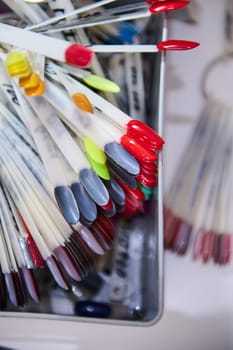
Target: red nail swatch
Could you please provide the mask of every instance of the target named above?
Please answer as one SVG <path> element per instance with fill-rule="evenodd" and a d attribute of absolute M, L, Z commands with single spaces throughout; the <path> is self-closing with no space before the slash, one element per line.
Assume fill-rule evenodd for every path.
<path fill-rule="evenodd" d="M 140 172 L 140 173 L 136 178 L 137 181 L 146 187 L 151 188 L 155 187 L 157 183 L 157 178 L 154 176 L 149 175 L 142 172 Z"/>
<path fill-rule="evenodd" d="M 140 188 L 134 189 L 132 189 L 130 188 L 121 181 L 119 180 L 116 181 L 119 183 L 126 193 L 126 194 L 130 193 L 131 195 L 132 196 L 139 200 L 143 201 L 145 200 L 145 196 L 143 192 L 142 192 Z"/>
<path fill-rule="evenodd" d="M 142 142 L 144 147 L 149 149 L 153 151 L 156 150 L 158 151 L 162 149 L 163 144 L 165 143 L 163 139 L 151 128 L 147 125 L 138 120 L 131 120 L 127 125 L 127 134 L 133 138 Z"/>
<path fill-rule="evenodd" d="M 84 68 L 90 65 L 91 62 L 94 55 L 94 53 L 90 48 L 80 45 L 76 44 L 72 44 L 66 49 L 65 54 L 65 59 L 67 63 L 73 65 Z"/>
<path fill-rule="evenodd" d="M 204 235 L 203 241 L 202 256 L 202 261 L 205 263 L 207 263 L 212 256 L 213 252 L 214 244 L 214 236 L 212 232 L 206 232 Z"/>
<path fill-rule="evenodd" d="M 230 254 L 231 254 L 230 250 L 231 242 L 230 235 L 226 234 L 222 234 L 221 236 L 220 234 L 220 244 L 219 261 L 221 265 L 223 265 L 229 263 L 230 259 Z"/>
<path fill-rule="evenodd" d="M 159 50 L 188 50 L 193 49 L 199 46 L 200 44 L 197 42 L 190 41 L 184 40 L 165 40 L 167 41 L 163 41 L 156 45 Z"/>
<path fill-rule="evenodd" d="M 201 256 L 203 247 L 204 230 L 202 228 L 200 229 L 195 233 L 196 237 L 195 243 L 194 246 L 193 259 L 195 260 L 199 258 Z"/>
<path fill-rule="evenodd" d="M 43 267 L 45 266 L 45 262 L 42 257 L 35 242 L 34 241 L 31 235 L 28 235 L 27 240 L 27 244 L 28 250 L 34 266 L 37 267 Z"/>
<path fill-rule="evenodd" d="M 123 147 L 139 161 L 142 162 L 155 162 L 157 159 L 157 155 L 153 152 L 145 148 L 140 144 L 136 141 L 127 135 L 123 135 L 120 141 Z"/>
<path fill-rule="evenodd" d="M 170 210 L 171 211 L 166 212 L 166 214 L 164 218 L 164 243 L 166 248 L 171 249 L 173 245 L 174 240 L 178 231 L 178 229 L 182 222 L 182 219 L 178 217 Z"/>
<path fill-rule="evenodd" d="M 169 12 L 167 11 L 177 10 L 182 8 L 186 6 L 191 2 L 189 1 L 164 1 L 160 2 L 156 1 L 157 2 L 153 2 L 152 5 L 149 10 L 152 13 Z"/>

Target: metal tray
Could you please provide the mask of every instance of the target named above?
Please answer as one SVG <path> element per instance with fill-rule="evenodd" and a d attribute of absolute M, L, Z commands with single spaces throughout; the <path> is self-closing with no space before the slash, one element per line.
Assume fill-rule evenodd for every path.
<path fill-rule="evenodd" d="M 110 252 L 97 260 L 97 268 L 82 282 L 74 284 L 72 290 L 68 292 L 64 292 L 58 288 L 44 270 L 35 272 L 41 291 L 41 300 L 39 304 L 29 302 L 24 308 L 16 309 L 9 305 L 8 310 L 0 312 L 1 317 L 17 318 L 17 317 L 89 322 L 98 322 L 108 324 L 113 324 L 146 326 L 155 324 L 161 318 L 163 311 L 163 245 L 162 180 L 162 156 L 160 155 L 158 162 L 158 185 L 152 197 L 146 204 L 146 212 L 130 220 L 124 220 L 120 219 L 117 223 L 116 235 L 113 246 Z M 148 54 L 143 57 L 144 74 L 147 123 L 162 135 L 163 130 L 163 101 L 164 87 L 165 53 L 153 55 Z M 166 17 L 160 14 L 155 20 L 149 20 L 143 35 L 145 42 L 158 42 L 166 39 Z M 96 314 L 90 317 L 80 316 L 80 301 L 87 301 L 104 303 L 105 313 Z M 115 272 L 115 278 L 110 274 L 113 268 Z"/>

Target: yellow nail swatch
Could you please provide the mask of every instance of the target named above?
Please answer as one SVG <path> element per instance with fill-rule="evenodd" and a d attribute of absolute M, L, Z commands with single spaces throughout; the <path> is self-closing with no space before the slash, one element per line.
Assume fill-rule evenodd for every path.
<path fill-rule="evenodd" d="M 9 74 L 10 75 L 14 77 L 18 76 L 19 77 L 26 77 L 30 75 L 32 70 L 32 69 L 31 65 L 27 57 L 23 52 L 19 51 L 13 51 L 7 55 L 6 62 L 6 67 Z"/>
<path fill-rule="evenodd" d="M 106 160 L 106 157 L 104 151 L 99 148 L 90 138 L 86 137 L 84 137 L 83 140 L 84 146 L 87 154 L 96 162 L 100 164 L 105 164 Z"/>
<path fill-rule="evenodd" d="M 114 82 L 108 79 L 92 74 L 90 74 L 82 79 L 85 83 L 91 87 L 101 91 L 116 93 L 119 93 L 120 91 L 120 87 Z"/>
<path fill-rule="evenodd" d="M 108 169 L 106 165 L 105 164 L 101 164 L 96 162 L 89 156 L 91 155 L 86 154 L 86 156 L 92 168 L 96 173 L 97 175 L 106 180 L 110 180 L 110 174 Z"/>

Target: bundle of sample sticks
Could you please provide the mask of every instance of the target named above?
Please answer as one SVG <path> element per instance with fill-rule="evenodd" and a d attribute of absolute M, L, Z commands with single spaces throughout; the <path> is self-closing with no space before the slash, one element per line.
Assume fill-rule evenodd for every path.
<path fill-rule="evenodd" d="M 126 53 L 129 61 L 130 54 L 159 53 L 168 50 L 187 50 L 197 47 L 198 43 L 181 40 L 168 40 L 150 45 L 140 43 L 140 31 L 135 24 L 135 20 L 154 16 L 155 22 L 157 13 L 176 10 L 188 5 L 189 1 L 149 1 L 120 5 L 119 1 L 103 0 L 80 5 L 78 1 L 33 1 L 13 0 L 3 2 L 6 6 L 1 8 L 0 39 L 0 179 L 0 308 L 4 309 L 9 301 L 15 306 L 24 306 L 29 295 L 35 302 L 39 302 L 39 292 L 34 273 L 36 268 L 46 267 L 61 288 L 69 289 L 69 279 L 80 281 L 94 268 L 96 255 L 102 255 L 111 248 L 114 237 L 114 219 L 120 217 L 129 218 L 143 212 L 144 202 L 157 184 L 157 160 L 164 143 L 163 138 L 142 121 L 120 109 L 116 97 L 121 87 L 106 75 L 106 70 L 101 63 L 101 56 L 112 57 L 118 53 Z"/>

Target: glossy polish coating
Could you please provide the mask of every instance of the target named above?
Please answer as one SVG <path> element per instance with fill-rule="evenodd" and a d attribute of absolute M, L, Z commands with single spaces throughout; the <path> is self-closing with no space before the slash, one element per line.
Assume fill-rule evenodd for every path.
<path fill-rule="evenodd" d="M 144 201 L 145 199 L 144 193 L 142 192 L 140 188 L 132 189 L 130 188 L 125 184 L 121 181 L 117 180 L 117 181 L 124 190 L 126 194 L 131 194 L 129 195 L 133 197 L 137 200 Z"/>
<path fill-rule="evenodd" d="M 13 305 L 17 307 L 19 306 L 18 301 L 18 300 L 15 287 L 14 281 L 12 273 L 4 273 L 4 276 L 6 287 L 8 294 L 10 300 Z"/>
<path fill-rule="evenodd" d="M 153 151 L 156 150 L 161 150 L 163 145 L 165 142 L 164 141 L 154 130 L 144 123 L 138 120 L 131 120 L 131 121 L 127 123 L 127 134 L 136 140 L 140 140 L 144 145 L 144 147 L 149 149 Z"/>
<path fill-rule="evenodd" d="M 145 162 L 141 163 L 138 164 L 140 164 L 140 168 L 142 171 L 151 175 L 153 175 L 157 174 L 158 170 L 158 168 L 157 164 L 153 162 L 154 163 L 150 162 Z"/>
<path fill-rule="evenodd" d="M 149 188 L 153 188 L 157 184 L 157 180 L 155 176 L 153 176 L 146 174 L 145 173 L 141 171 L 139 175 L 136 178 L 138 182 L 145 186 Z"/>
<path fill-rule="evenodd" d="M 95 89 L 102 91 L 110 92 L 115 93 L 119 93 L 120 91 L 120 87 L 114 82 L 105 78 L 92 74 L 90 74 L 82 79 L 87 85 Z"/>
<path fill-rule="evenodd" d="M 79 233 L 82 238 L 87 245 L 91 250 L 92 251 L 99 255 L 103 255 L 104 254 L 104 250 L 102 248 L 98 243 L 98 242 L 93 235 L 90 230 L 84 227 L 80 229 L 79 228 Z"/>
<path fill-rule="evenodd" d="M 108 250 L 111 248 L 113 242 L 113 238 L 111 234 L 108 229 L 104 226 L 97 220 L 96 220 L 90 228 L 90 229 L 93 233 L 98 241 L 106 252 Z"/>
<path fill-rule="evenodd" d="M 225 264 L 229 263 L 231 254 L 231 236 L 228 234 L 223 234 L 221 235 L 220 236 L 220 245 L 219 260 L 220 264 L 224 265 Z"/>
<path fill-rule="evenodd" d="M 140 188 L 144 194 L 145 196 L 145 200 L 149 200 L 153 194 L 154 193 L 153 189 L 146 187 L 141 184 L 140 183 Z"/>
<path fill-rule="evenodd" d="M 100 214 L 99 212 L 98 217 L 95 223 L 98 222 L 101 226 L 105 228 L 111 236 L 112 239 L 114 236 L 115 229 L 115 225 L 114 221 L 110 218 L 107 217 L 101 213 Z"/>
<path fill-rule="evenodd" d="M 85 275 L 86 277 L 87 270 L 85 265 L 80 257 L 79 251 L 78 254 L 73 243 L 70 240 L 69 242 L 67 241 L 65 245 L 66 250 L 70 256 L 71 257 L 76 269 L 79 271 L 80 279 L 82 279 Z"/>
<path fill-rule="evenodd" d="M 76 262 L 78 259 L 78 263 L 82 271 L 82 272 L 86 274 L 87 269 L 93 264 L 93 261 L 92 256 L 88 247 L 80 236 L 78 232 L 74 231 L 69 238 L 69 241 L 66 241 L 66 245 L 67 245 L 75 251 L 74 255 L 76 256 Z"/>
<path fill-rule="evenodd" d="M 87 191 L 91 197 L 98 205 L 102 206 L 107 204 L 109 200 L 109 194 L 106 188 L 101 180 L 92 169 L 84 169 L 79 172 L 80 181 Z"/>
<path fill-rule="evenodd" d="M 106 181 L 104 182 L 109 192 L 110 196 L 112 199 L 117 205 L 124 206 L 125 202 L 125 193 L 121 186 L 113 179 L 108 180 L 110 181 Z"/>
<path fill-rule="evenodd" d="M 101 209 L 103 212 L 105 216 L 112 217 L 116 215 L 116 211 L 117 212 L 115 203 L 110 199 L 108 205 L 104 206 L 101 207 Z"/>
<path fill-rule="evenodd" d="M 136 189 L 137 187 L 137 182 L 134 176 L 128 173 L 123 169 L 116 164 L 112 160 L 108 159 L 106 163 L 108 168 L 109 168 L 110 173 L 118 179 L 125 183 L 127 186 L 133 189 Z"/>
<path fill-rule="evenodd" d="M 45 90 L 45 82 L 41 80 L 40 81 L 40 82 L 38 86 L 34 88 L 25 88 L 24 93 L 25 91 L 25 95 L 30 96 L 40 96 L 44 94 Z"/>
<path fill-rule="evenodd" d="M 214 234 L 211 232 L 205 232 L 203 239 L 202 256 L 202 260 L 205 264 L 206 263 L 209 261 L 213 254 L 214 242 Z"/>
<path fill-rule="evenodd" d="M 167 11 L 177 10 L 182 8 L 186 6 L 191 2 L 189 1 L 165 1 L 155 2 L 156 1 L 152 2 L 152 5 L 149 10 L 152 13 L 169 12 Z"/>
<path fill-rule="evenodd" d="M 54 190 L 55 197 L 58 205 L 66 221 L 70 224 L 76 224 L 79 220 L 80 215 L 78 207 L 73 194 L 71 190 L 68 186 L 57 186 Z"/>
<path fill-rule="evenodd" d="M 120 140 L 123 147 L 131 154 L 140 162 L 155 162 L 157 159 L 157 155 L 153 152 L 145 148 L 139 143 L 138 142 L 127 135 L 123 135 Z"/>
<path fill-rule="evenodd" d="M 81 45 L 76 44 L 72 44 L 66 49 L 65 54 L 65 61 L 69 64 L 84 68 L 89 66 L 94 56 L 94 52 L 89 48 Z"/>
<path fill-rule="evenodd" d="M 37 88 L 39 86 L 40 82 L 40 78 L 38 74 L 33 72 L 27 77 L 25 78 L 20 78 L 19 81 L 19 86 L 23 88 Z"/>
<path fill-rule="evenodd" d="M 24 265 L 21 269 L 22 273 L 27 289 L 28 292 L 32 299 L 37 303 L 39 303 L 40 299 L 40 297 L 38 287 L 32 270 L 27 268 Z"/>
<path fill-rule="evenodd" d="M 80 301 L 75 304 L 75 314 L 81 316 L 89 317 L 108 318 L 111 314 L 111 309 L 109 305 L 105 303 L 98 302 L 92 301 Z"/>
<path fill-rule="evenodd" d="M 90 229 L 91 231 L 95 237 L 95 238 L 101 246 L 102 248 L 105 252 L 109 250 L 110 249 L 112 244 L 112 240 L 109 240 L 108 235 L 106 239 L 106 237 L 105 233 L 104 233 L 100 230 L 99 229 L 96 224 L 95 224 L 90 227 Z"/>
<path fill-rule="evenodd" d="M 183 221 L 179 228 L 175 239 L 174 246 L 173 250 L 174 249 L 178 255 L 184 255 L 187 251 L 191 233 L 192 229 L 192 226 L 188 223 Z"/>
<path fill-rule="evenodd" d="M 116 142 L 113 142 L 106 145 L 105 146 L 104 150 L 108 158 L 112 159 L 114 162 L 126 171 L 131 174 L 135 176 L 139 174 L 140 170 L 140 168 L 138 162 L 123 146 Z"/>
<path fill-rule="evenodd" d="M 93 266 L 94 262 L 93 254 L 92 253 L 88 246 L 85 242 L 81 237 L 80 234 L 80 230 L 76 231 L 74 231 L 70 237 L 70 239 L 73 243 L 75 246 L 78 253 L 84 262 L 85 262 L 86 268 Z M 85 227 L 84 229 L 86 229 Z"/>
<path fill-rule="evenodd" d="M 82 278 L 86 276 L 86 274 L 88 266 L 88 260 L 83 258 L 83 253 L 82 255 L 81 250 L 77 245 L 74 239 L 73 238 L 68 241 L 66 241 L 65 245 L 67 250 L 72 258 L 75 264 L 75 265 L 79 272 L 81 277 Z"/>
<path fill-rule="evenodd" d="M 157 43 L 157 48 L 162 51 L 167 50 L 188 50 L 193 49 L 199 46 L 200 44 L 197 42 L 190 41 L 184 40 L 168 40 L 161 42 L 158 45 Z"/>
<path fill-rule="evenodd" d="M 8 72 L 10 76 L 15 77 L 22 78 L 27 77 L 31 74 L 32 70 L 32 68 L 27 56 L 21 51 L 12 51 L 7 55 L 6 62 L 6 67 Z"/>
<path fill-rule="evenodd" d="M 165 211 L 164 220 L 164 240 L 165 246 L 166 248 L 171 249 L 175 238 L 179 228 L 182 222 L 182 220 L 175 215 L 170 209 L 169 209 Z"/>
<path fill-rule="evenodd" d="M 58 263 L 54 256 L 52 256 L 46 259 L 46 264 L 52 275 L 54 279 L 60 287 L 66 290 L 68 290 L 68 286 L 63 275 L 61 268 Z"/>
<path fill-rule="evenodd" d="M 65 248 L 66 247 L 59 246 L 58 247 L 54 249 L 54 253 L 57 258 L 64 268 L 68 275 L 72 278 L 77 281 L 80 281 L 81 279 L 79 271 L 77 271 L 77 269 L 72 258 Z"/>
<path fill-rule="evenodd" d="M 93 109 L 91 104 L 88 98 L 87 98 L 85 94 L 80 93 L 76 93 L 72 95 L 72 98 L 77 107 L 82 110 L 89 113 L 93 113 Z"/>
<path fill-rule="evenodd" d="M 143 165 L 140 165 L 140 172 L 139 176 L 141 173 L 145 175 L 156 176 L 157 174 L 157 169 L 155 163 L 145 163 L 145 161 Z M 143 166 L 146 164 L 150 164 L 154 167 L 149 168 L 151 167 L 147 167 Z"/>
<path fill-rule="evenodd" d="M 85 218 L 88 222 L 92 222 L 96 219 L 97 215 L 97 210 L 95 202 L 93 200 L 90 196 L 85 189 L 82 184 L 78 183 L 74 183 L 70 186 L 77 204 L 80 212 Z"/>
<path fill-rule="evenodd" d="M 100 178 L 105 180 L 109 180 L 110 178 L 110 174 L 108 169 L 106 165 L 107 164 L 102 164 L 95 161 L 90 155 L 91 154 L 86 153 L 86 155 L 87 159 L 91 166 L 91 167 Z"/>
<path fill-rule="evenodd" d="M 27 242 L 27 245 L 28 251 L 32 260 L 34 267 L 44 267 L 45 265 L 45 263 L 35 242 L 34 241 L 30 233 L 29 234 L 27 228 L 26 230 L 28 234 L 26 244 Z M 26 226 L 25 227 L 26 229 Z"/>
<path fill-rule="evenodd" d="M 83 141 L 86 153 L 96 162 L 101 164 L 104 165 L 106 161 L 106 157 L 104 151 L 97 146 L 91 139 L 87 137 L 83 137 Z"/>

